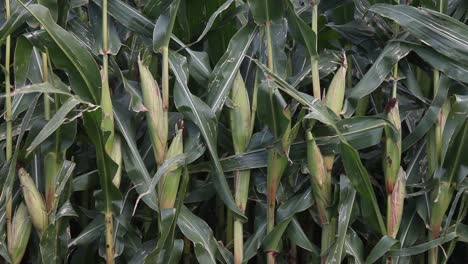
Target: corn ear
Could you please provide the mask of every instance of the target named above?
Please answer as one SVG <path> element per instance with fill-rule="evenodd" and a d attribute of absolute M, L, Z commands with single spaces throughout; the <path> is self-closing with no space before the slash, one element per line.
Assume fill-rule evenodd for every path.
<path fill-rule="evenodd" d="M 401 127 L 398 102 L 397 98 L 392 98 L 388 104 L 386 108 L 387 116 L 388 120 L 394 125 L 398 132 L 398 137 L 392 136 L 391 133 L 390 128 L 386 128 L 385 149 L 385 154 L 383 158 L 383 163 L 385 179 L 387 194 L 391 194 L 395 185 L 398 175 L 400 169 L 401 155 Z"/>
<path fill-rule="evenodd" d="M 37 231 L 41 234 L 46 230 L 48 223 L 48 217 L 45 204 L 42 196 L 38 190 L 30 176 L 24 168 L 19 168 L 19 176 L 22 187 L 24 199 L 33 225 Z"/>
<path fill-rule="evenodd" d="M 160 208 L 173 208 L 176 200 L 178 189 L 182 171 L 181 167 L 176 169 L 165 174 L 161 179 L 159 185 L 160 201 Z M 167 159 L 170 159 L 179 155 L 183 153 L 183 129 L 179 129 L 170 146 L 167 153 Z"/>
<path fill-rule="evenodd" d="M 389 196 L 387 208 L 387 225 L 388 235 L 395 239 L 398 232 L 402 217 L 406 192 L 406 172 L 400 167 L 398 174 L 398 177 L 392 192 Z"/>
<path fill-rule="evenodd" d="M 251 133 L 251 115 L 249 98 L 244 82 L 239 72 L 236 76 L 231 91 L 231 98 L 233 106 L 230 110 L 230 119 L 234 149 L 236 154 L 245 152 L 246 148 L 250 141 Z"/>
<path fill-rule="evenodd" d="M 346 82 L 346 78 L 347 64 L 346 57 L 343 58 L 342 64 L 338 70 L 335 74 L 331 82 L 327 92 L 325 100 L 327 106 L 334 112 L 338 115 L 340 114 L 343 106 L 344 100 Z"/>
<path fill-rule="evenodd" d="M 230 125 L 235 154 L 239 154 L 244 153 L 250 141 L 253 125 L 249 97 L 241 74 L 238 72 L 232 86 L 230 95 L 233 106 L 230 110 Z M 246 208 L 250 181 L 250 170 L 234 171 L 235 187 L 235 203 L 244 214 Z M 234 263 L 242 263 L 243 259 L 243 224 L 241 220 L 235 219 L 233 226 L 234 226 Z"/>
<path fill-rule="evenodd" d="M 434 238 L 438 238 L 440 234 L 441 228 L 442 223 L 446 212 L 451 203 L 452 198 L 453 194 L 453 189 L 448 181 L 443 181 L 439 183 L 438 187 L 433 190 L 431 194 L 431 211 L 430 226 L 432 235 Z"/>
<path fill-rule="evenodd" d="M 31 231 L 31 224 L 27 209 L 24 203 L 21 203 L 17 209 L 13 218 L 12 225 L 12 236 L 13 236 L 8 245 L 8 249 L 12 264 L 17 264 L 21 263 L 23 257 L 28 243 Z"/>
<path fill-rule="evenodd" d="M 311 178 L 311 183 L 313 191 L 314 198 L 318 207 L 321 224 L 325 224 L 329 222 L 329 219 L 327 209 L 330 206 L 332 197 L 331 188 L 331 181 L 330 174 L 327 173 L 324 163 L 324 159 L 310 131 L 308 131 L 306 136 L 307 142 L 307 162 L 308 168 Z"/>
<path fill-rule="evenodd" d="M 326 96 L 325 100 L 326 106 L 330 108 L 335 114 L 340 115 L 343 107 L 346 84 L 347 63 L 346 56 L 343 56 L 343 60 L 340 67 L 335 74 L 329 86 Z M 324 161 L 323 163 L 328 174 L 330 174 L 330 178 L 335 159 L 334 155 L 331 155 L 323 157 Z"/>
<path fill-rule="evenodd" d="M 152 141 L 155 158 L 158 165 L 162 165 L 165 159 L 164 158 L 167 146 L 168 132 L 168 120 L 167 113 L 164 108 L 160 89 L 153 77 L 147 66 L 146 67 L 140 59 L 138 62 L 141 82 L 141 86 L 143 99 L 143 103 L 147 110 L 146 119 L 150 134 L 151 141 Z"/>

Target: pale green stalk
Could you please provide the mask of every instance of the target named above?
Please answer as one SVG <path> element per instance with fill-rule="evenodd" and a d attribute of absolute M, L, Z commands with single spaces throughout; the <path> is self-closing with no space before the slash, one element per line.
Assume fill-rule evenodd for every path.
<path fill-rule="evenodd" d="M 109 48 L 108 37 L 108 9 L 107 0 L 103 0 L 102 9 L 102 40 L 103 44 L 102 49 L 103 56 L 102 81 L 102 85 L 101 106 L 103 115 L 102 124 L 103 129 L 111 133 L 105 144 L 105 149 L 108 155 L 113 154 L 114 144 L 114 125 L 112 105 L 108 75 L 108 68 L 109 64 L 108 59 Z M 115 250 L 114 246 L 113 225 L 113 213 L 111 209 L 110 201 L 106 201 L 105 222 L 106 257 L 106 264 L 114 264 L 114 254 Z"/>
<path fill-rule="evenodd" d="M 267 233 L 271 232 L 274 229 L 275 221 L 276 194 L 280 179 L 287 165 L 287 158 L 282 155 L 276 148 L 272 148 L 268 153 L 267 176 Z M 273 49 L 271 33 L 271 21 L 267 20 L 265 27 L 267 43 L 267 64 L 269 69 L 274 72 L 273 53 Z M 275 257 L 273 252 L 267 252 L 267 260 L 268 264 L 275 264 Z M 275 138 L 278 138 L 275 112 L 273 111 L 273 129 Z M 274 106 L 273 101 L 273 88 L 270 84 L 269 89 L 269 99 L 273 110 Z"/>
<path fill-rule="evenodd" d="M 386 228 L 390 237 L 395 239 L 401 222 L 405 195 L 406 175 L 400 166 L 401 160 L 401 124 L 399 110 L 399 103 L 397 97 L 398 75 L 398 63 L 396 63 L 393 68 L 392 78 L 393 82 L 392 86 L 391 99 L 385 110 L 389 120 L 397 129 L 399 134 L 399 138 L 395 140 L 387 132 L 385 139 L 385 151 L 383 159 L 384 172 L 387 196 L 387 223 Z M 399 25 L 395 22 L 393 25 L 393 30 L 396 34 L 399 30 Z M 393 263 L 393 257 L 387 258 L 387 263 Z"/>
<path fill-rule="evenodd" d="M 12 108 L 11 95 L 10 72 L 10 66 L 11 44 L 11 37 L 9 34 L 6 38 L 5 65 L 5 104 L 6 134 L 6 160 L 9 161 L 12 157 L 13 144 L 12 121 Z M 7 232 L 7 241 L 8 245 L 14 242 L 12 239 L 12 224 L 11 226 L 13 203 L 12 205 L 12 192 L 11 188 L 7 191 L 6 204 L 6 210 Z M 11 12 L 9 0 L 6 0 L 5 2 L 6 16 L 7 21 L 11 17 Z"/>
<path fill-rule="evenodd" d="M 321 96 L 320 79 L 318 65 L 319 60 L 318 55 L 316 55 L 311 57 L 311 66 L 312 80 L 313 92 L 313 96 L 321 100 Z M 312 23 L 311 28 L 315 35 L 315 47 L 317 47 L 318 41 L 318 30 L 317 26 L 318 12 L 318 8 L 319 0 L 313 0 L 311 1 L 312 9 Z"/>
<path fill-rule="evenodd" d="M 434 239 L 439 238 L 443 219 L 447 208 L 452 196 L 452 189 L 449 182 L 440 182 L 438 186 L 433 190 L 430 197 L 431 201 L 430 228 L 429 235 L 429 239 Z M 444 114 L 442 109 L 433 128 L 429 133 L 429 146 L 428 150 L 429 162 L 429 175 L 432 175 L 441 164 L 441 158 L 443 125 L 442 119 Z M 439 262 L 438 251 L 438 247 L 433 247 L 429 252 L 428 260 L 430 264 L 435 264 Z M 440 74 L 438 70 L 434 70 L 433 75 L 433 96 L 436 96 L 440 82 Z M 438 8 L 440 13 L 445 13 L 446 5 L 446 0 L 438 0 Z"/>

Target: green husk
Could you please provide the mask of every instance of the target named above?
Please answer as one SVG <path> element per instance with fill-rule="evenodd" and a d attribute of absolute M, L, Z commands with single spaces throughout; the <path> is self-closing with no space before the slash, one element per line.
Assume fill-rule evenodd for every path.
<path fill-rule="evenodd" d="M 324 163 L 324 159 L 313 137 L 312 133 L 309 130 L 307 133 L 307 161 L 308 169 L 310 174 L 311 184 L 313 192 L 314 198 L 316 202 L 319 213 L 320 220 L 322 225 L 329 223 L 330 217 L 327 209 L 331 204 L 332 197 L 331 182 L 331 178 L 326 169 Z"/>
<path fill-rule="evenodd" d="M 156 161 L 158 165 L 162 165 L 165 159 L 165 155 L 167 146 L 168 130 L 168 121 L 167 112 L 164 111 L 163 102 L 161 96 L 161 92 L 157 84 L 147 66 L 146 67 L 140 59 L 138 62 L 139 67 L 143 100 L 144 105 L 148 111 L 146 113 L 146 119 L 150 134 L 150 138 L 153 145 L 153 149 Z"/>
<path fill-rule="evenodd" d="M 40 235 L 45 231 L 48 225 L 48 217 L 44 200 L 42 196 L 38 190 L 30 176 L 24 168 L 20 168 L 18 172 L 20 181 L 22 186 L 23 193 L 24 199 L 26 205 L 33 225 Z"/>
<path fill-rule="evenodd" d="M 252 131 L 251 127 L 252 123 L 251 120 L 252 116 L 251 114 L 249 98 L 244 82 L 240 73 L 237 73 L 231 92 L 231 99 L 233 106 L 230 110 L 230 124 L 235 154 L 240 154 L 245 152 L 250 141 Z M 244 214 L 247 205 L 250 177 L 250 170 L 234 171 L 235 187 L 235 198 L 236 204 Z M 242 263 L 243 259 L 243 224 L 241 220 L 235 218 L 234 225 L 234 263 Z"/>
<path fill-rule="evenodd" d="M 387 227 L 388 235 L 392 237 L 392 238 L 396 238 L 398 232 L 402 217 L 406 192 L 406 174 L 404 170 L 400 167 L 397 180 L 394 186 L 393 191 L 389 196 L 387 200 Z"/>
<path fill-rule="evenodd" d="M 334 112 L 338 115 L 341 113 L 344 102 L 344 99 L 346 84 L 347 61 L 345 56 L 343 56 L 342 64 L 335 74 L 328 88 L 325 100 L 327 106 Z"/>
<path fill-rule="evenodd" d="M 175 203 L 179 186 L 179 183 L 181 178 L 182 168 L 178 168 L 169 172 L 162 176 L 159 183 L 160 205 L 161 208 L 174 208 Z M 183 129 L 179 129 L 170 146 L 167 153 L 167 159 L 173 158 L 183 153 Z"/>
<path fill-rule="evenodd" d="M 399 133 L 399 137 L 397 138 L 391 136 L 390 134 L 391 132 L 389 127 L 385 129 L 386 133 L 385 142 L 385 156 L 383 157 L 384 177 L 385 175 L 386 189 L 388 194 L 392 193 L 397 179 L 400 168 L 401 156 L 401 127 L 398 102 L 397 98 L 392 98 L 386 108 L 387 116 L 388 120 L 392 123 Z"/>
<path fill-rule="evenodd" d="M 8 246 L 8 250 L 12 264 L 17 264 L 21 263 L 28 244 L 29 239 L 31 231 L 31 225 L 30 218 L 28 214 L 26 206 L 22 202 L 17 209 L 14 215 L 12 222 L 12 237 Z"/>

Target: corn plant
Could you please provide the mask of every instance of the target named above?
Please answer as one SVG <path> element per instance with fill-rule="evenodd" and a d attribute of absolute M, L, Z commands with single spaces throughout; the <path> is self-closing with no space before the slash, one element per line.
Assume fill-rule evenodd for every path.
<path fill-rule="evenodd" d="M 468 164 L 468 15 L 468 3 L 458 0 L 417 1 L 363 0 L 342 1 L 258 0 L 191 1 L 187 0 L 92 0 L 88 1 L 0 0 L 0 103 L 4 110 L 0 123 L 0 263 L 399 263 L 464 263 L 467 258 Z"/>

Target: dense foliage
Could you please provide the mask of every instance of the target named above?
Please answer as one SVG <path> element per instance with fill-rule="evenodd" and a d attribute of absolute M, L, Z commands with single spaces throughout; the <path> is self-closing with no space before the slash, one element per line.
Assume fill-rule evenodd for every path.
<path fill-rule="evenodd" d="M 468 227 L 466 221 L 468 205 L 468 1 L 464 0 L 157 0 L 0 0 L 1 99 L 4 114 L 0 126 L 0 255 L 6 263 L 336 263 L 467 263 Z"/>

